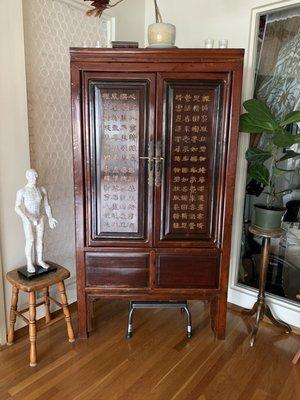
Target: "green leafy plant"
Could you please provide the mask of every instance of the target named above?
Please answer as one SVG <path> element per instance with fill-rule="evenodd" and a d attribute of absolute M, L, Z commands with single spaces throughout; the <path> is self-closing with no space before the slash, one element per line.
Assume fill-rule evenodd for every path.
<path fill-rule="evenodd" d="M 253 134 L 259 134 L 263 133 L 267 134 L 267 143 L 264 149 L 257 147 L 250 147 L 246 152 L 246 160 L 250 163 L 249 170 L 249 177 L 262 185 L 267 196 L 267 208 L 272 208 L 274 204 L 281 196 L 290 190 L 276 191 L 276 182 L 279 177 L 286 173 L 299 173 L 300 167 L 293 169 L 284 169 L 284 162 L 285 160 L 300 158 L 300 153 L 294 151 L 289 148 L 293 145 L 300 142 L 300 134 L 292 134 L 287 131 L 288 125 L 300 121 L 300 111 L 294 111 L 286 115 L 282 121 L 278 121 L 269 108 L 263 101 L 252 99 L 244 102 L 243 106 L 247 112 L 240 116 L 240 131 Z"/>

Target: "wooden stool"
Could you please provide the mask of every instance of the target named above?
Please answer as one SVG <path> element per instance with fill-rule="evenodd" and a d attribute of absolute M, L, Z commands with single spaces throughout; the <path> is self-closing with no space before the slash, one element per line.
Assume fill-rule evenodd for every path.
<path fill-rule="evenodd" d="M 12 345 L 14 340 L 14 328 L 17 316 L 23 319 L 29 326 L 30 356 L 30 366 L 33 367 L 37 365 L 36 342 L 36 307 L 44 305 L 45 309 L 45 321 L 46 323 L 42 328 L 48 327 L 64 317 L 66 322 L 69 342 L 73 342 L 75 341 L 65 289 L 64 280 L 70 276 L 70 272 L 65 268 L 52 262 L 47 262 L 48 264 L 57 268 L 56 272 L 51 272 L 42 276 L 28 280 L 19 275 L 18 268 L 7 273 L 6 278 L 12 285 L 12 295 L 7 345 Z M 29 293 L 29 307 L 18 312 L 17 307 L 19 290 Z M 51 320 L 50 307 L 49 309 L 50 301 L 52 301 L 63 309 L 63 315 Z M 49 286 L 54 284 L 56 284 L 61 298 L 61 303 L 60 303 L 49 295 Z M 36 291 L 40 290 L 43 291 L 43 301 L 36 303 Z M 29 310 L 29 319 L 24 316 L 24 314 Z"/>

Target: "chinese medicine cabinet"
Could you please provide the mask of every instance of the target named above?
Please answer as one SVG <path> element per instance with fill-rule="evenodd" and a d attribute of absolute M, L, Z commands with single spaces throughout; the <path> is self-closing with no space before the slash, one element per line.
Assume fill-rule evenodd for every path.
<path fill-rule="evenodd" d="M 243 50 L 235 49 L 216 50 L 190 49 L 83 49 L 71 48 L 72 107 L 74 162 L 79 336 L 86 337 L 91 328 L 91 304 L 95 298 L 134 300 L 176 300 L 205 299 L 210 301 L 212 326 L 218 338 L 225 337 L 227 287 L 231 238 L 231 232 L 242 75 Z"/>

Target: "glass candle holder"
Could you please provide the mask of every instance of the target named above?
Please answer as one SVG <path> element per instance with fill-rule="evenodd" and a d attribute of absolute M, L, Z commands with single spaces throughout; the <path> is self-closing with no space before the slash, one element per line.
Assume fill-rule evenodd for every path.
<path fill-rule="evenodd" d="M 206 39 L 205 40 L 205 48 L 213 48 L 214 44 L 214 40 L 210 38 Z"/>
<path fill-rule="evenodd" d="M 219 48 L 227 48 L 228 46 L 228 40 L 226 39 L 220 39 L 219 42 Z"/>

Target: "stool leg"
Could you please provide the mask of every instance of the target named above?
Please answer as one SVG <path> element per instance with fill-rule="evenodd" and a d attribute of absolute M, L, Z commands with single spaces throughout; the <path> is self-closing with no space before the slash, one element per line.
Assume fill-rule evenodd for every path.
<path fill-rule="evenodd" d="M 29 293 L 29 329 L 30 351 L 30 366 L 34 368 L 37 364 L 36 340 L 36 295 L 34 291 L 30 292 Z"/>
<path fill-rule="evenodd" d="M 186 311 L 187 319 L 187 337 L 190 338 L 192 337 L 192 329 L 191 314 L 189 308 L 188 310 L 188 306 L 186 306 L 185 308 L 184 306 L 185 313 Z"/>
<path fill-rule="evenodd" d="M 65 290 L 65 286 L 63 281 L 60 281 L 57 285 L 59 293 L 60 293 L 61 301 L 62 306 L 65 317 L 65 320 L 67 325 L 67 329 L 69 340 L 69 342 L 74 342 L 75 340 L 70 314 L 68 306 L 67 298 Z"/>
<path fill-rule="evenodd" d="M 132 305 L 132 302 L 130 302 L 129 305 L 128 323 L 127 330 L 127 334 L 126 336 L 129 340 L 132 336 L 133 332 L 133 326 L 132 322 L 134 309 Z"/>
<path fill-rule="evenodd" d="M 16 320 L 16 312 L 17 308 L 18 298 L 19 289 L 15 286 L 13 286 L 12 289 L 12 293 L 11 306 L 10 313 L 9 328 L 8 332 L 7 345 L 12 345 L 14 340 L 14 328 Z"/>
<path fill-rule="evenodd" d="M 47 287 L 43 289 L 45 305 L 45 322 L 48 323 L 51 321 L 50 305 L 49 294 L 49 287 Z"/>

